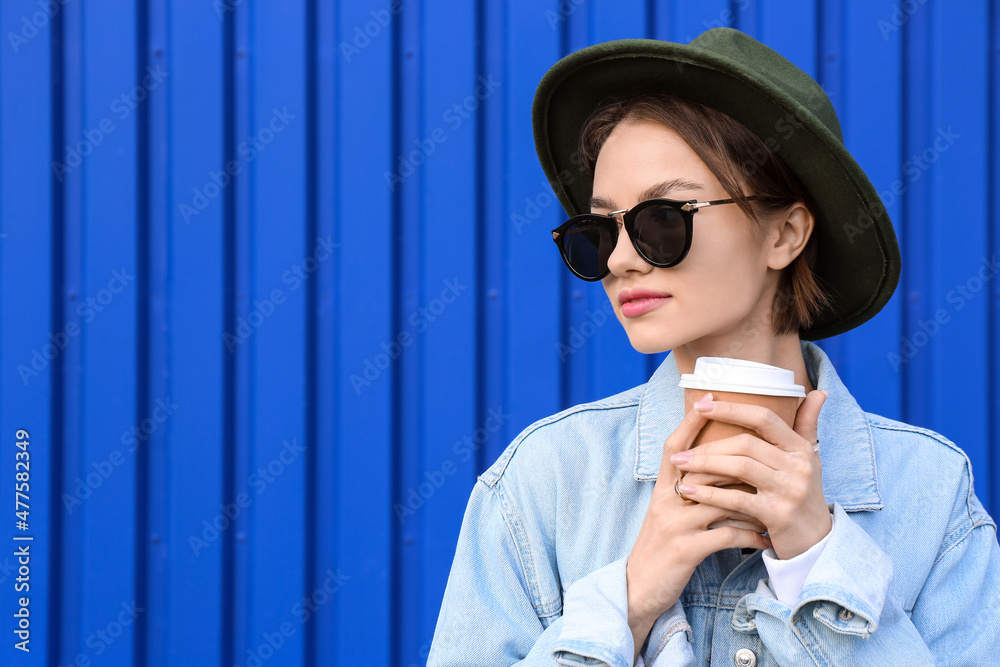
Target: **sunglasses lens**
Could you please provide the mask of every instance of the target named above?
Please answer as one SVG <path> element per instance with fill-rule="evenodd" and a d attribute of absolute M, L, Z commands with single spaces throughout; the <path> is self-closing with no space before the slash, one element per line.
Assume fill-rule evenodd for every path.
<path fill-rule="evenodd" d="M 649 261 L 659 264 L 672 264 L 678 261 L 684 251 L 687 240 L 687 229 L 682 211 L 669 205 L 657 204 L 645 208 L 638 212 L 633 221 L 636 242 L 642 255 Z"/>
<path fill-rule="evenodd" d="M 615 241 L 612 235 L 612 229 L 618 223 L 608 218 L 583 218 L 564 230 L 560 238 L 562 253 L 566 262 L 574 272 L 585 279 L 597 280 L 607 272 L 607 261 L 614 249 Z"/>

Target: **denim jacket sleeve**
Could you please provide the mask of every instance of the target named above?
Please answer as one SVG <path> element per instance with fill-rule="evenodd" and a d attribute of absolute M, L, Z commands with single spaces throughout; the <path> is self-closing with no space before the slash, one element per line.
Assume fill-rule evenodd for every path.
<path fill-rule="evenodd" d="M 608 665 L 612 667 L 631 667 L 634 643 L 627 622 L 627 600 L 625 578 L 625 558 L 618 559 L 575 581 L 566 591 L 562 603 L 544 605 L 538 594 L 538 568 L 549 568 L 549 561 L 527 540 L 518 508 L 506 494 L 502 480 L 489 486 L 480 480 L 475 486 L 466 511 L 428 659 L 428 667 L 511 665 Z M 645 655 L 655 667 L 681 667 L 695 663 L 690 643 L 690 628 L 679 603 L 659 618 L 652 632 Z"/>
<path fill-rule="evenodd" d="M 1000 546 L 997 542 L 995 525 L 984 512 L 977 517 L 968 512 L 965 521 L 957 522 L 927 578 L 910 613 L 889 591 L 894 572 L 893 562 L 880 545 L 838 505 L 834 504 L 836 523 L 829 542 L 807 578 L 795 604 L 791 607 L 778 601 L 762 580 L 755 594 L 748 595 L 737 605 L 736 618 L 752 618 L 760 637 L 779 665 L 908 664 L 976 665 L 992 663 L 1000 649 L 1000 628 L 996 621 L 1000 600 Z M 971 505 L 979 505 L 973 495 Z"/>

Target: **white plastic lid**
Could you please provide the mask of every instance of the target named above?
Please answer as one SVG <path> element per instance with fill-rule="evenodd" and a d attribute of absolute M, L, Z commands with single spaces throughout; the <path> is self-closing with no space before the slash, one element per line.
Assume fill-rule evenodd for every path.
<path fill-rule="evenodd" d="M 713 391 L 722 391 L 777 396 L 805 397 L 804 386 L 794 383 L 794 371 L 748 360 L 719 357 L 701 357 L 696 360 L 694 374 L 681 374 L 680 387 Z"/>

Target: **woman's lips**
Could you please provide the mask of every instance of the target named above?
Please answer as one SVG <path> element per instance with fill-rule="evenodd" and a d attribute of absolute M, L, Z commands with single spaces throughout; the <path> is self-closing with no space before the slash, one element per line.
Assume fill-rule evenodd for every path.
<path fill-rule="evenodd" d="M 655 291 L 642 289 L 627 289 L 620 292 L 618 298 L 622 308 L 622 313 L 626 318 L 638 317 L 659 307 L 672 298 L 672 295 Z"/>
<path fill-rule="evenodd" d="M 672 298 L 670 295 L 666 297 L 646 298 L 639 300 L 633 300 L 622 304 L 622 313 L 625 317 L 632 318 L 640 316 L 658 308 Z"/>

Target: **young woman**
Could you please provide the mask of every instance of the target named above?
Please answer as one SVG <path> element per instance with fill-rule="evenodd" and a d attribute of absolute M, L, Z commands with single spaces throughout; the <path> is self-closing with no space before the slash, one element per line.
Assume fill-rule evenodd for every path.
<path fill-rule="evenodd" d="M 540 83 L 533 111 L 538 155 L 571 219 L 552 233 L 567 265 L 581 279 L 601 282 L 633 346 L 644 354 L 672 350 L 647 384 L 600 401 L 572 408 L 529 426 L 479 478 L 467 507 L 428 665 L 862 665 L 989 664 L 1000 649 L 1000 554 L 995 525 L 974 494 L 969 460 L 959 448 L 937 433 L 862 411 L 815 340 L 841 333 L 870 319 L 888 301 L 898 282 L 900 258 L 892 225 L 871 183 L 844 147 L 833 107 L 817 83 L 771 49 L 734 30 L 718 28 L 685 45 L 653 40 L 625 40 L 591 46 L 559 61 Z M 678 382 L 702 356 L 741 358 L 789 369 L 806 391 L 792 428 L 765 407 L 686 397 Z M 738 424 L 755 432 L 688 448 L 708 419 Z M 725 518 L 743 519 L 757 528 L 707 527 Z M 720 487 L 725 480 L 746 482 L 758 492 Z"/>

